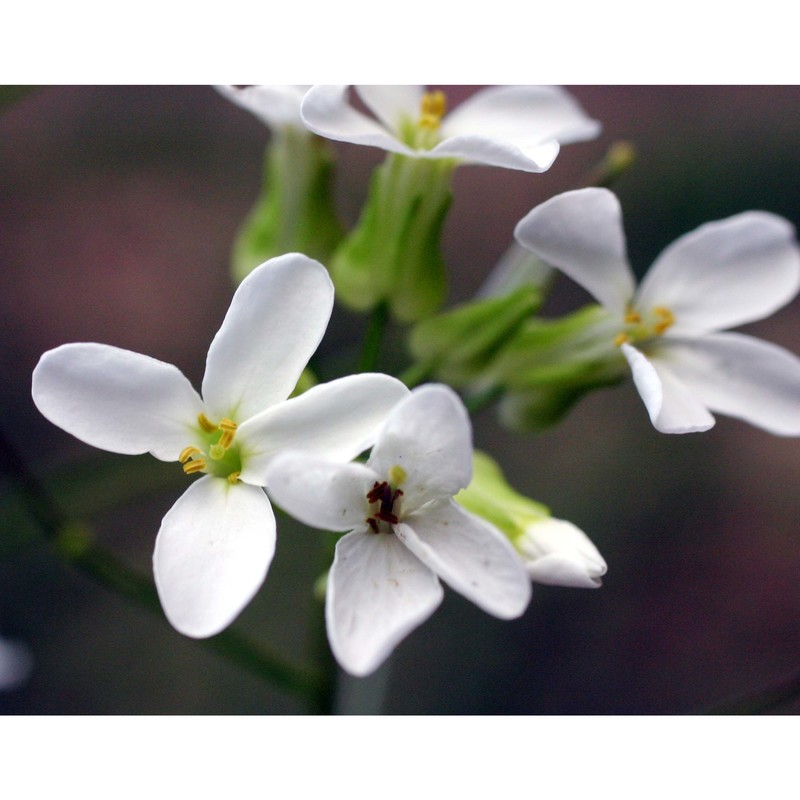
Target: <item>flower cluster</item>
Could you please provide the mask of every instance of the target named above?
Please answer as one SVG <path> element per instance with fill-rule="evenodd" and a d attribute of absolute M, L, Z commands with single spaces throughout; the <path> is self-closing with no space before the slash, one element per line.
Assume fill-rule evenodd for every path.
<path fill-rule="evenodd" d="M 231 624 L 264 582 L 276 547 L 274 503 L 307 525 L 339 535 L 325 583 L 325 615 L 330 646 L 341 667 L 356 676 L 371 674 L 409 633 L 431 615 L 444 598 L 442 582 L 496 618 L 518 618 L 529 605 L 533 583 L 598 589 L 608 566 L 586 533 L 510 487 L 497 460 L 473 450 L 469 409 L 499 400 L 502 418 L 516 427 L 535 428 L 555 422 L 588 390 L 624 380 L 628 367 L 656 430 L 672 433 L 707 430 L 715 423 L 711 411 L 738 417 L 779 435 L 800 436 L 800 359 L 781 348 L 726 329 L 763 318 L 789 302 L 800 290 L 800 252 L 789 222 L 764 211 L 751 211 L 703 226 L 666 248 L 637 289 L 627 257 L 619 202 L 607 188 L 587 188 L 558 195 L 534 209 L 516 226 L 516 242 L 475 300 L 440 314 L 448 275 L 438 242 L 452 197 L 450 178 L 458 164 L 480 164 L 540 174 L 551 166 L 563 145 L 595 138 L 601 129 L 566 91 L 556 87 L 498 87 L 480 91 L 451 111 L 445 93 L 418 86 L 223 86 L 217 90 L 270 127 L 262 194 L 237 237 L 231 261 L 237 287 L 223 324 L 211 342 L 200 394 L 174 365 L 97 342 L 67 344 L 43 354 L 32 376 L 33 401 L 47 419 L 90 445 L 119 454 L 149 454 L 178 464 L 191 483 L 162 520 L 153 555 L 155 583 L 165 614 L 175 629 L 191 637 L 211 637 Z M 367 369 L 307 388 L 303 372 L 325 333 L 334 304 L 336 299 L 354 311 L 374 311 L 374 320 L 408 325 L 409 368 L 399 378 Z M 325 139 L 380 148 L 388 154 L 374 174 L 361 218 L 349 233 L 338 222 L 330 189 L 335 155 Z M 587 289 L 600 303 L 555 320 L 538 316 L 555 269 Z"/>

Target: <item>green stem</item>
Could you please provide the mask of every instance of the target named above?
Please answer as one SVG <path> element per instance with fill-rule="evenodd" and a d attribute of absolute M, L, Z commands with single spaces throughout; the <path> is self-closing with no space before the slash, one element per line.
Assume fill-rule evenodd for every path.
<path fill-rule="evenodd" d="M 365 336 L 362 350 L 357 369 L 359 373 L 375 371 L 377 365 L 382 337 L 388 321 L 389 315 L 388 305 L 385 301 L 379 303 L 373 310 Z"/>
<path fill-rule="evenodd" d="M 153 581 L 131 569 L 103 549 L 93 544 L 89 528 L 64 514 L 35 476 L 31 474 L 4 432 L 0 430 L 0 472 L 9 478 L 29 513 L 38 524 L 45 538 L 54 543 L 59 553 L 70 563 L 100 583 L 151 612 L 161 615 L 161 606 Z M 261 678 L 270 681 L 281 688 L 304 697 L 315 708 L 320 698 L 329 692 L 325 678 L 316 672 L 288 664 L 232 629 L 228 629 L 209 639 L 196 640 L 199 644 L 217 652 Z"/>

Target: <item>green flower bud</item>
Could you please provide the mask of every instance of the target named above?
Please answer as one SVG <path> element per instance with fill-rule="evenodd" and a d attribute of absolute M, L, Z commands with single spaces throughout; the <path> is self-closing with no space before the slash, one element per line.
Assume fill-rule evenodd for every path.
<path fill-rule="evenodd" d="M 368 197 L 359 222 L 334 253 L 330 266 L 338 300 L 346 306 L 357 311 L 368 311 L 385 301 L 393 318 L 403 322 L 413 322 L 429 316 L 443 303 L 446 292 L 446 273 L 440 245 L 442 227 L 451 202 L 450 178 L 456 163 L 450 159 L 423 159 L 391 154 L 373 174 Z"/>
<path fill-rule="evenodd" d="M 232 273 L 237 284 L 257 266 L 270 258 L 290 252 L 299 252 L 325 263 L 344 234 L 335 212 L 332 193 L 333 155 L 327 142 L 297 127 L 288 125 L 276 129 L 266 149 L 261 194 L 239 231 L 234 243 L 232 255 Z"/>

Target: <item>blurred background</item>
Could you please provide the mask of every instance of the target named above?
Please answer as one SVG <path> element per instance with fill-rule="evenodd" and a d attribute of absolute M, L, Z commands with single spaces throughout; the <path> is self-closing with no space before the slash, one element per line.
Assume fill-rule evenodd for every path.
<path fill-rule="evenodd" d="M 686 714 L 706 710 L 800 674 L 800 444 L 722 417 L 709 433 L 671 437 L 655 432 L 631 383 L 587 396 L 559 426 L 543 434 L 516 435 L 499 426 L 491 408 L 475 419 L 475 444 L 500 459 L 513 486 L 585 529 L 609 563 L 603 588 L 596 591 L 538 587 L 523 619 L 499 622 L 450 591 L 434 616 L 405 640 L 373 683 L 385 690 L 384 712 L 400 714 Z M 66 513 L 91 525 L 97 543 L 146 576 L 160 519 L 187 484 L 175 465 L 102 453 L 70 437 L 40 416 L 30 400 L 30 374 L 43 351 L 69 341 L 97 341 L 131 349 L 175 364 L 199 387 L 208 345 L 227 309 L 233 289 L 227 268 L 231 243 L 259 188 L 266 127 L 207 87 L 80 87 L 37 88 L 0 109 L 1 429 Z M 454 177 L 455 200 L 445 228 L 444 252 L 453 276 L 450 303 L 469 299 L 510 242 L 515 223 L 537 203 L 577 185 L 617 139 L 634 143 L 638 161 L 614 186 L 623 206 L 631 261 L 641 275 L 664 246 L 702 223 L 750 209 L 769 210 L 800 224 L 800 87 L 575 86 L 572 93 L 605 130 L 597 141 L 565 147 L 551 170 L 541 176 L 478 166 L 462 166 Z M 287 714 L 307 711 L 299 698 L 270 686 L 170 627 L 163 616 L 129 603 L 64 562 L 2 477 L 0 483 L 0 637 L 26 645 L 34 663 L 28 681 L 0 693 L 0 711 L 11 714 Z M 320 534 L 281 516 L 276 556 L 265 585 L 234 626 L 290 659 L 303 659 L 314 631 L 311 586 L 319 573 Z M 343 221 L 356 221 L 371 171 L 384 157 L 378 150 L 339 144 L 336 194 Z M 316 360 L 324 369 L 352 371 L 365 321 L 338 308 Z M 800 300 L 746 330 L 800 354 Z M 566 281 L 557 285 L 547 313 L 571 311 L 589 298 Z M 453 106 L 477 87 L 445 87 Z M 404 358 L 399 334 L 382 367 Z M 357 693 L 371 685 L 350 680 L 344 690 Z M 775 710 L 797 713 L 800 700 Z"/>

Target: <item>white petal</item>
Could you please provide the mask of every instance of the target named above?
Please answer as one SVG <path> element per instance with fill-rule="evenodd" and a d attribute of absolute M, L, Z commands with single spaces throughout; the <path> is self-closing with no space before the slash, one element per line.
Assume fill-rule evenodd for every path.
<path fill-rule="evenodd" d="M 328 577 L 326 604 L 326 621 L 330 645 L 339 664 L 352 675 L 363 676 L 374 671 L 390 654 L 396 645 L 433 613 L 442 600 L 443 592 L 436 575 L 411 554 L 408 549 L 391 534 L 354 531 L 337 542 L 335 558 Z"/>
<path fill-rule="evenodd" d="M 420 114 L 422 100 L 424 93 L 424 87 L 417 85 L 360 85 L 354 87 L 357 94 L 367 107 L 383 124 L 389 131 L 397 133 L 404 117 L 416 120 Z"/>
<path fill-rule="evenodd" d="M 257 413 L 288 397 L 325 332 L 333 306 L 333 286 L 326 270 L 320 263 L 301 254 L 293 253 L 271 259 L 252 271 L 238 287 L 225 318 L 209 349 L 202 389 L 204 400 L 215 417 L 229 417 L 240 423 Z"/>
<path fill-rule="evenodd" d="M 48 420 L 90 445 L 112 452 L 132 455 L 150 452 L 158 458 L 167 461 L 176 460 L 182 449 L 195 441 L 198 414 L 203 410 L 202 401 L 185 376 L 174 366 L 140 354 L 106 345 L 91 343 L 75 343 L 61 346 L 44 354 L 33 372 L 32 397 L 37 407 Z"/>
<path fill-rule="evenodd" d="M 470 483 L 472 472 L 472 434 L 469 416 L 460 399 L 450 388 L 443 385 L 426 385 L 415 390 L 394 408 L 380 433 L 367 464 L 386 481 L 392 467 L 399 467 L 406 472 L 406 479 L 399 485 L 403 492 L 402 507 L 405 513 L 409 513 L 434 498 L 451 497 Z"/>
<path fill-rule="evenodd" d="M 321 457 L 343 462 L 350 461 L 374 443 L 377 434 L 393 407 L 410 392 L 398 379 L 382 374 L 363 373 L 346 377 L 313 387 L 297 397 L 278 404 L 242 424 L 236 434 L 243 449 L 242 481 L 264 486 L 263 477 L 270 462 L 279 452 L 291 449 L 309 451 Z"/>
<path fill-rule="evenodd" d="M 266 475 L 268 491 L 274 502 L 292 516 L 311 527 L 334 531 L 343 531 L 363 527 L 369 514 L 369 505 L 365 497 L 378 478 L 372 470 L 360 463 L 343 463 L 328 461 L 306 453 L 291 452 L 278 455 L 271 463 Z"/>
<path fill-rule="evenodd" d="M 413 152 L 378 122 L 350 106 L 348 102 L 348 86 L 316 85 L 306 94 L 301 107 L 301 113 L 306 126 L 315 133 L 330 139 L 368 146 L 374 146 L 388 151 L 411 155 Z"/>
<path fill-rule="evenodd" d="M 631 368 L 635 385 L 647 408 L 651 421 L 656 429 L 665 433 L 687 433 L 707 430 L 714 425 L 714 419 L 703 404 L 672 372 L 662 360 L 649 359 L 637 349 L 624 343 L 621 348 Z"/>
<path fill-rule="evenodd" d="M 532 524 L 515 542 L 531 579 L 542 584 L 582 588 L 599 588 L 602 584 L 602 577 L 607 571 L 606 563 L 595 546 L 584 532 L 570 522 L 550 517 Z"/>
<path fill-rule="evenodd" d="M 723 220 L 706 224 L 677 240 L 661 253 L 642 282 L 635 301 L 637 309 L 644 312 L 655 306 L 666 306 L 675 315 L 675 322 L 668 334 L 700 333 L 725 329 L 763 318 L 789 302 L 800 290 L 800 251 L 794 238 L 794 229 L 785 219 L 763 212 L 748 212 Z"/>
<path fill-rule="evenodd" d="M 589 188 L 563 193 L 531 210 L 516 226 L 515 236 L 518 241 L 548 263 L 562 271 L 582 286 L 610 311 L 622 316 L 633 295 L 635 283 L 627 258 L 621 210 L 618 199 L 607 189 Z"/>
<path fill-rule="evenodd" d="M 477 92 L 444 118 L 441 130 L 444 141 L 433 150 L 440 155 L 453 155 L 467 161 L 538 172 L 548 169 L 558 152 L 558 145 L 594 138 L 601 132 L 599 123 L 589 118 L 575 100 L 563 88 L 547 86 L 506 86 L 490 88 Z"/>
<path fill-rule="evenodd" d="M 695 396 L 711 410 L 744 420 L 777 435 L 800 436 L 800 358 L 779 346 L 739 333 L 708 334 L 698 339 L 665 340 L 658 357 L 667 360 L 670 369 Z"/>
<path fill-rule="evenodd" d="M 300 104 L 310 86 L 302 85 L 256 85 L 241 87 L 226 85 L 220 85 L 215 87 L 221 94 L 232 102 L 250 112 L 271 128 L 286 126 L 306 130 L 300 115 Z"/>
<path fill-rule="evenodd" d="M 240 483 L 232 485 L 225 479 L 205 476 L 191 485 L 165 516 L 157 537 L 153 559 L 155 581 L 164 612 L 172 625 L 181 633 L 196 638 L 209 637 L 226 628 L 246 606 L 263 583 L 274 553 L 276 526 L 270 502 L 261 489 Z"/>
<path fill-rule="evenodd" d="M 477 517 L 467 512 L 451 500 L 432 501 L 394 526 L 396 535 L 421 561 L 433 570 L 455 590 L 492 615 L 505 619 L 518 617 L 525 611 L 531 596 L 530 582 L 521 562 L 509 541 L 496 529 Z"/>

